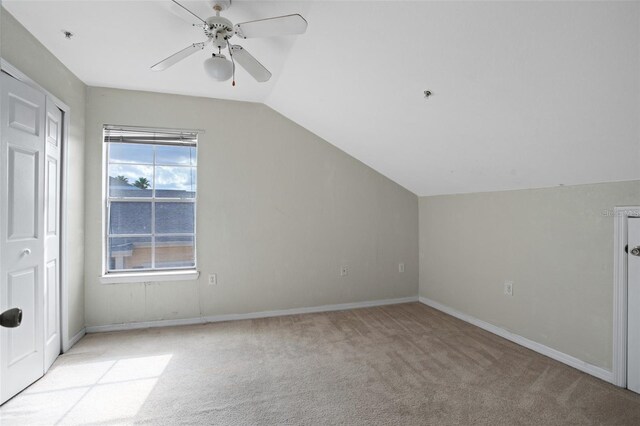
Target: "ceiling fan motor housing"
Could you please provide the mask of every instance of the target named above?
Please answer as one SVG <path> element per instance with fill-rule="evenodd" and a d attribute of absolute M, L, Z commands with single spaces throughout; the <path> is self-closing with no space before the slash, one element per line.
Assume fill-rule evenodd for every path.
<path fill-rule="evenodd" d="M 227 47 L 227 43 L 226 40 L 232 37 L 234 33 L 233 25 L 230 20 L 220 16 L 214 16 L 207 19 L 204 28 L 205 35 L 213 41 L 214 46 L 221 48 Z"/>

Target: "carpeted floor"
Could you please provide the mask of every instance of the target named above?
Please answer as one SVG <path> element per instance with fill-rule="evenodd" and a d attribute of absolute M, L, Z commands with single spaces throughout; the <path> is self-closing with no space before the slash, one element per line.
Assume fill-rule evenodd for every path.
<path fill-rule="evenodd" d="M 640 425 L 640 396 L 618 388 L 423 305 L 412 303 L 401 305 L 254 320 L 87 335 L 71 351 L 60 357 L 46 376 L 0 408 L 0 424 L 108 424 L 315 425 L 446 425 L 450 424 L 497 425 L 589 425 L 593 424 Z"/>

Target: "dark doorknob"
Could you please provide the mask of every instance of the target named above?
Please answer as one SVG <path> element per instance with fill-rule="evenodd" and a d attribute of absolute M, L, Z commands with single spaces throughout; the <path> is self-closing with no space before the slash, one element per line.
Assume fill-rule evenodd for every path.
<path fill-rule="evenodd" d="M 22 318 L 22 310 L 19 308 L 12 308 L 0 314 L 0 326 L 9 328 L 13 328 L 17 327 L 21 324 Z"/>

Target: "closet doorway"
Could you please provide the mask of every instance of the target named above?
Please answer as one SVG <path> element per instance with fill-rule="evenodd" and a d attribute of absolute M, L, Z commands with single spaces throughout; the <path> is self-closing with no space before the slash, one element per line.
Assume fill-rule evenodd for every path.
<path fill-rule="evenodd" d="M 67 107 L 41 89 L 3 70 L 0 75 L 0 316 L 0 405 L 44 375 L 60 353 L 62 346 L 61 284 L 63 268 L 61 244 L 62 227 L 62 162 L 65 145 Z"/>

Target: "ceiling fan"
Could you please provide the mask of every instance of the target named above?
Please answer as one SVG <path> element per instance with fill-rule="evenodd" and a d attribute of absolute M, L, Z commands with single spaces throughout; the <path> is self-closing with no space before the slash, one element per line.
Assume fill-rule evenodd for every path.
<path fill-rule="evenodd" d="M 231 0 L 216 0 L 212 1 L 215 16 L 203 19 L 177 1 L 171 1 L 202 23 L 192 25 L 202 28 L 207 39 L 202 42 L 194 43 L 159 62 L 150 68 L 155 71 L 162 71 L 211 44 L 218 50 L 212 56 L 204 61 L 204 68 L 211 77 L 218 81 L 225 81 L 234 76 L 232 85 L 235 85 L 235 63 L 240 64 L 257 82 L 267 82 L 273 75 L 245 49 L 239 45 L 232 45 L 229 40 L 235 35 L 243 39 L 252 38 L 303 34 L 307 27 L 307 22 L 300 14 L 294 14 L 251 21 L 233 25 L 231 21 L 221 16 L 220 13 L 231 6 Z M 230 59 L 226 58 L 221 52 L 227 48 Z"/>

